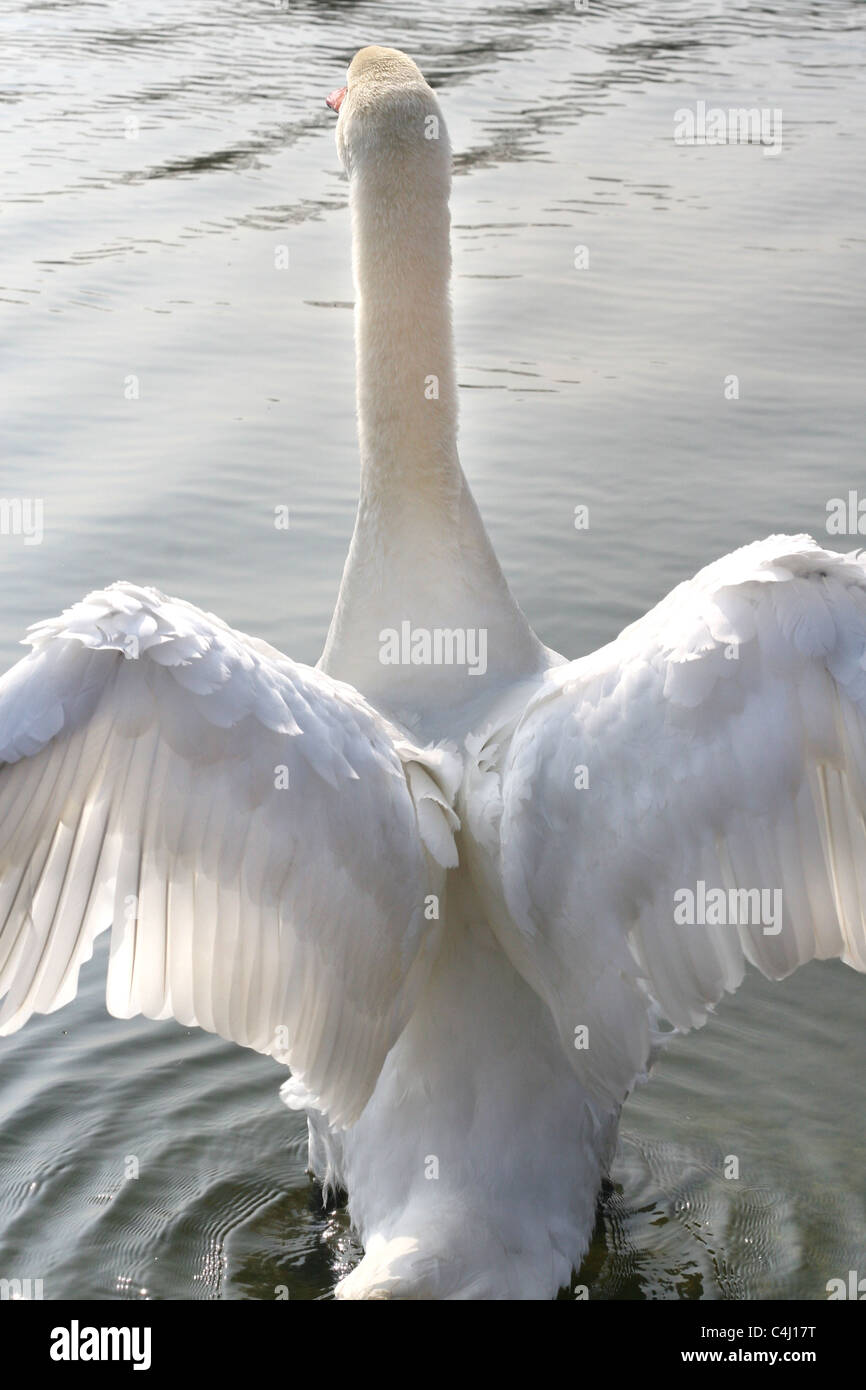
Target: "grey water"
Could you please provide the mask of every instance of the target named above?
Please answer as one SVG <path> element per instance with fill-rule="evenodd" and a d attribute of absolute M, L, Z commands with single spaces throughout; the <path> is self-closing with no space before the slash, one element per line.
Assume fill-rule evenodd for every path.
<path fill-rule="evenodd" d="M 325 102 L 357 47 L 380 41 L 409 51 L 439 93 L 454 144 L 453 234 L 463 462 L 511 585 L 543 640 L 571 657 L 593 649 L 711 558 L 772 531 L 809 532 L 842 550 L 865 542 L 827 534 L 828 504 L 866 486 L 863 467 L 866 204 L 866 6 L 853 0 L 624 0 L 401 3 L 238 0 L 0 0 L 0 383 L 0 497 L 42 501 L 42 536 L 0 535 L 0 661 L 11 665 L 26 626 L 117 578 L 158 585 L 311 663 L 320 655 L 351 529 L 357 483 L 347 191 Z M 85 970 L 77 1002 L 0 1042 L 0 1277 L 42 1278 L 45 1298 L 324 1298 L 359 1253 L 343 1210 L 326 1211 L 305 1173 L 304 1123 L 280 1104 L 276 1063 L 174 1024 L 111 1020 L 104 1011 L 105 946 Z M 625 1108 L 613 1184 L 579 1280 L 592 1298 L 825 1298 L 827 1281 L 866 1267 L 866 982 L 838 964 L 821 964 L 777 986 L 751 978 L 700 1034 L 678 1039 Z M 677 112 L 697 104 L 779 110 L 781 143 L 682 144 L 674 139 Z M 278 506 L 289 507 L 289 530 L 273 526 Z M 575 528 L 575 507 L 588 507 L 589 528 Z"/>

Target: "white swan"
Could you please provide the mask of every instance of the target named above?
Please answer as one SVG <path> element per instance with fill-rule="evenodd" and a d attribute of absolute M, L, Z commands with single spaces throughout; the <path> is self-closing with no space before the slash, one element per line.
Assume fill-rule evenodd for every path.
<path fill-rule="evenodd" d="M 362 483 L 355 532 L 320 670 L 308 669 L 187 604 L 127 583 L 116 584 L 30 630 L 31 653 L 0 681 L 0 1032 L 70 1001 L 96 935 L 111 924 L 108 1009 L 194 1023 L 290 1063 L 285 1100 L 309 1111 L 311 1166 L 328 1186 L 345 1185 L 366 1254 L 337 1290 L 342 1297 L 552 1298 L 585 1253 L 623 1099 L 650 1064 L 660 1014 L 680 1030 L 699 1025 L 750 962 L 774 978 L 817 956 L 866 966 L 866 566 L 801 538 L 771 537 L 712 564 L 600 652 L 570 664 L 540 644 L 509 593 L 457 460 L 457 395 L 449 304 L 449 143 L 438 103 L 413 62 L 394 49 L 365 48 L 352 61 L 347 88 L 332 95 L 340 154 L 351 178 Z"/>

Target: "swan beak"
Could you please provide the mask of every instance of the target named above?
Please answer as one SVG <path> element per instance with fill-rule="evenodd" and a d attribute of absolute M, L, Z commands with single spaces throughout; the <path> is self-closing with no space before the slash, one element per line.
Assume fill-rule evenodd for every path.
<path fill-rule="evenodd" d="M 326 105 L 336 112 L 339 112 L 342 103 L 346 95 L 347 88 L 345 86 L 332 92 L 326 97 Z"/>

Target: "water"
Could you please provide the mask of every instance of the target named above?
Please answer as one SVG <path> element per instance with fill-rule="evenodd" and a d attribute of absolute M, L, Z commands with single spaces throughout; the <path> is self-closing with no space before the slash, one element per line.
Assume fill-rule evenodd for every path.
<path fill-rule="evenodd" d="M 453 206 L 462 457 L 506 572 L 540 636 L 570 656 L 592 649 L 710 558 L 775 529 L 825 535 L 826 501 L 863 485 L 864 180 L 864 6 L 842 0 L 761 5 L 660 0 L 488 4 L 185 3 L 0 2 L 2 56 L 2 497 L 44 498 L 44 543 L 0 537 L 0 659 L 11 663 L 26 624 L 119 577 L 159 585 L 313 663 L 322 647 L 352 523 L 357 476 L 352 403 L 351 285 L 346 191 L 324 102 L 357 47 L 378 40 L 410 51 L 441 95 L 457 157 Z M 100 950 L 75 1004 L 0 1045 L 0 1274 L 44 1279 L 46 1297 L 272 1298 L 281 1285 L 295 1298 L 323 1298 L 357 1253 L 342 1212 L 323 1212 L 304 1173 L 303 1125 L 278 1103 L 276 1064 L 178 1026 L 106 1018 Z M 827 1279 L 866 1269 L 866 1051 L 863 980 L 835 964 L 811 967 L 779 987 L 751 979 L 702 1034 L 678 1041 L 625 1111 L 615 1182 L 581 1278 L 593 1297 L 824 1297 Z M 696 104 L 782 108 L 783 152 L 768 157 L 757 144 L 686 148 L 673 143 L 674 112 Z M 278 505 L 290 506 L 290 531 L 273 528 Z M 578 504 L 590 507 L 589 531 L 573 527 Z M 739 1158 L 740 1180 L 723 1178 L 727 1155 Z M 724 398 L 729 375 L 739 377 L 739 400 Z M 589 268 L 575 269 L 575 247 L 587 247 Z M 288 248 L 289 269 L 275 269 L 276 248 Z"/>

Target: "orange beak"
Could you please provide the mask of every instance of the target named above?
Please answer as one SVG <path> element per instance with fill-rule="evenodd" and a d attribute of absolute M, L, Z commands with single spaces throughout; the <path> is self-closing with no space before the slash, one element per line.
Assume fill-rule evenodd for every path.
<path fill-rule="evenodd" d="M 347 93 L 347 88 L 345 86 L 332 92 L 326 97 L 326 105 L 336 112 L 339 112 L 342 103 Z"/>

